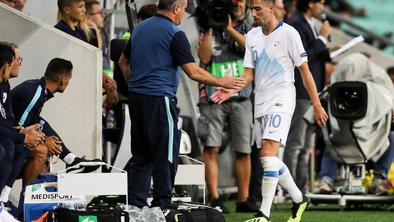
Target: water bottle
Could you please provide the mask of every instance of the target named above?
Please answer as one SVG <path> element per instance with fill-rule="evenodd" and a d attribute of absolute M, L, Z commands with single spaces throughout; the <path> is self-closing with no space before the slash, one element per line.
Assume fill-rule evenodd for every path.
<path fill-rule="evenodd" d="M 116 128 L 116 120 L 115 115 L 113 110 L 109 110 L 106 117 L 106 127 L 109 128 Z"/>

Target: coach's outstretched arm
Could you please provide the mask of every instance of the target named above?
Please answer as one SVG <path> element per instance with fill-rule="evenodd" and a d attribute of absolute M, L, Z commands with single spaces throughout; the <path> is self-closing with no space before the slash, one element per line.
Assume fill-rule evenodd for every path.
<path fill-rule="evenodd" d="M 245 81 L 243 78 L 239 77 L 230 77 L 226 76 L 221 78 L 219 78 L 206 71 L 198 66 L 194 63 L 189 63 L 182 65 L 182 67 L 186 74 L 192 79 L 199 82 L 209 85 L 222 87 L 228 89 L 240 90 L 241 89 L 246 86 L 245 85 Z"/>

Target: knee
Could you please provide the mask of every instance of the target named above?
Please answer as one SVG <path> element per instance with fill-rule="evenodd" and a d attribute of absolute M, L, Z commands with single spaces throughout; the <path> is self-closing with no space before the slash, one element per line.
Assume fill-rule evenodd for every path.
<path fill-rule="evenodd" d="M 33 153 L 32 154 L 32 158 L 35 159 L 46 159 L 48 156 L 48 149 L 44 144 L 40 144 L 42 145 L 39 145 L 35 148 Z"/>
<path fill-rule="evenodd" d="M 236 156 L 236 160 L 242 160 L 246 161 L 250 159 L 250 155 L 249 153 L 245 153 L 235 152 L 236 153 L 235 158 Z"/>
<path fill-rule="evenodd" d="M 15 143 L 9 139 L 7 138 L 1 138 L 0 143 L 4 151 L 4 158 L 8 159 L 9 160 L 13 160 L 15 156 L 16 151 L 15 147 Z M 1 149 L 0 147 L 0 151 L 1 153 Z"/>
<path fill-rule="evenodd" d="M 262 143 L 262 147 L 260 151 L 260 156 L 265 157 L 272 156 L 276 156 L 279 148 L 280 147 L 280 143 L 275 141 L 269 140 L 263 140 Z"/>
<path fill-rule="evenodd" d="M 205 158 L 214 159 L 212 158 L 216 159 L 218 157 L 219 153 L 219 148 L 217 147 L 207 147 L 205 148 L 204 149 L 204 150 L 203 154 Z"/>

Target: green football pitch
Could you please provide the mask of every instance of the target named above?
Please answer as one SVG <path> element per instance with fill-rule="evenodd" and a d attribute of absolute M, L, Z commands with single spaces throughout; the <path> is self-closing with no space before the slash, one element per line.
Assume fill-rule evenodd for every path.
<path fill-rule="evenodd" d="M 302 222 L 394 222 L 394 206 L 377 209 L 368 208 L 353 210 L 342 210 L 336 205 L 313 205 L 303 214 Z M 291 204 L 278 204 L 273 207 L 271 215 L 272 222 L 287 222 L 290 215 Z M 225 203 L 229 209 L 231 213 L 225 215 L 227 222 L 241 222 L 245 220 L 249 219 L 254 215 L 247 213 L 235 213 L 235 201 L 229 201 Z"/>

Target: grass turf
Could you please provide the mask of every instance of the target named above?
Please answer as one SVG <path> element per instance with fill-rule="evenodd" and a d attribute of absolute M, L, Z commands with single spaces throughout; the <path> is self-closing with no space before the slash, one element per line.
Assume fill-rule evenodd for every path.
<path fill-rule="evenodd" d="M 317 205 L 319 206 L 312 205 L 304 214 L 302 218 L 302 222 L 394 222 L 394 209 L 392 208 L 380 210 L 376 209 L 371 209 L 367 208 L 356 210 L 340 210 L 337 205 Z M 290 210 L 291 206 L 290 204 L 278 204 L 273 207 L 271 215 L 272 222 L 285 222 L 289 219 L 291 212 Z M 245 220 L 249 219 L 253 217 L 253 213 L 235 213 L 235 201 L 229 201 L 224 204 L 227 206 L 231 213 L 225 215 L 227 222 L 241 222 Z"/>

